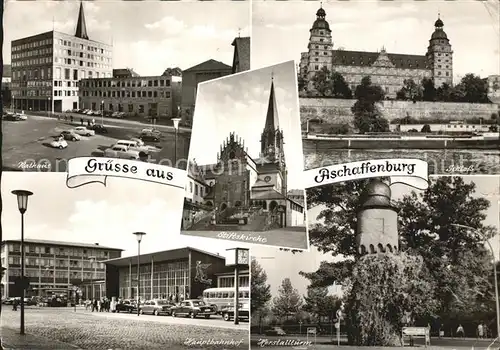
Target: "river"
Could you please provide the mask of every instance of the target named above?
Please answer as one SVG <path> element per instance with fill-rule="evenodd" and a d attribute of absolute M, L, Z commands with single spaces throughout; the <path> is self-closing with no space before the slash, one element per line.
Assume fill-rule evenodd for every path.
<path fill-rule="evenodd" d="M 404 158 L 407 159 L 419 159 L 427 161 L 429 165 L 429 174 L 459 174 L 463 175 L 468 174 L 500 174 L 500 150 L 452 150 L 448 149 L 432 150 L 409 149 L 369 150 L 349 150 L 345 149 L 317 150 L 308 149 L 304 141 L 304 160 L 306 169 L 312 169 L 332 165 L 365 160 L 378 159 Z"/>

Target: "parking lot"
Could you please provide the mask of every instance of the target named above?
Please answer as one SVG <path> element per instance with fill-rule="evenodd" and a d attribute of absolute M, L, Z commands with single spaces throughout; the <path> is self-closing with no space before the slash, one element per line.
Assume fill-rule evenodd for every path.
<path fill-rule="evenodd" d="M 74 123 L 53 118 L 29 115 L 26 121 L 2 121 L 3 133 L 2 153 L 3 157 L 3 169 L 10 171 L 22 170 L 27 171 L 66 171 L 67 160 L 78 156 L 102 156 L 104 150 L 112 145 L 118 140 L 127 140 L 133 137 L 138 137 L 142 129 L 151 126 L 147 124 L 119 122 L 104 124 L 108 131 L 108 134 L 87 137 L 82 136 L 80 141 L 68 141 L 68 147 L 64 149 L 51 148 L 49 143 L 64 130 L 69 130 L 81 125 L 79 118 L 74 117 Z M 162 131 L 160 142 L 149 144 L 156 149 L 150 153 L 151 162 L 166 165 L 173 165 L 175 156 L 175 135 L 172 130 Z M 190 132 L 178 132 L 177 145 L 177 163 L 179 167 L 185 167 L 185 160 L 188 156 Z"/>
<path fill-rule="evenodd" d="M 235 326 L 232 322 L 225 322 L 221 318 L 203 319 L 176 318 L 168 316 L 159 316 L 89 312 L 82 308 L 77 308 L 75 313 L 73 308 L 46 308 L 31 307 L 26 309 L 26 335 L 50 341 L 59 342 L 53 349 L 90 349 L 94 350 L 119 349 L 180 349 L 184 348 L 199 349 L 249 349 L 249 323 L 244 323 Z M 2 335 L 5 348 L 32 349 L 28 347 L 20 347 L 20 341 L 16 335 L 19 329 L 19 311 L 13 311 L 8 306 L 2 309 Z"/>

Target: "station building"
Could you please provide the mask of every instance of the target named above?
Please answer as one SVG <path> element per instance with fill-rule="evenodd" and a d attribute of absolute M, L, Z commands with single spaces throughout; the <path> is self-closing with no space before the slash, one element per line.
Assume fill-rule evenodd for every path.
<path fill-rule="evenodd" d="M 200 297 L 205 289 L 215 287 L 234 287 L 234 269 L 227 267 L 223 256 L 190 247 L 176 249 L 146 254 L 140 254 L 138 263 L 136 256 L 111 259 L 105 262 L 106 268 L 106 296 L 111 297 L 118 297 L 126 299 L 137 299 L 137 266 L 139 265 L 140 280 L 139 299 L 147 300 L 159 298 L 164 299 L 168 298 L 172 300 L 193 299 Z M 239 281 L 241 287 L 248 287 L 250 282 L 249 269 L 240 271 Z"/>
<path fill-rule="evenodd" d="M 89 39 L 86 26 L 83 4 L 81 1 L 75 35 L 58 32 L 54 30 L 15 40 L 11 42 L 12 80 L 11 84 L 13 105 L 17 109 L 39 111 L 50 111 L 61 112 L 67 110 L 80 108 L 78 101 L 78 81 L 82 79 L 108 77 L 112 77 L 112 46 L 105 43 Z"/>

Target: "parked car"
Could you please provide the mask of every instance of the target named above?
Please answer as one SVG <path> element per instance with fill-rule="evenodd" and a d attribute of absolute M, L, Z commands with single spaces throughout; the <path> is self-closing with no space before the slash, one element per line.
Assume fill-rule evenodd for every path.
<path fill-rule="evenodd" d="M 119 112 L 116 117 L 119 118 L 124 118 L 126 114 L 124 113 L 126 112 Z"/>
<path fill-rule="evenodd" d="M 113 112 L 111 115 L 111 117 L 116 118 L 117 117 L 119 112 Z"/>
<path fill-rule="evenodd" d="M 286 335 L 286 332 L 280 327 L 273 327 L 264 331 L 265 335 L 270 336 L 282 336 Z"/>
<path fill-rule="evenodd" d="M 87 127 L 87 129 L 92 130 L 96 133 L 99 134 L 107 134 L 108 132 L 107 128 L 102 125 L 98 124 L 94 124 L 89 127 Z"/>
<path fill-rule="evenodd" d="M 28 119 L 26 114 L 22 113 L 15 113 L 14 115 L 20 120 L 26 120 Z"/>
<path fill-rule="evenodd" d="M 225 306 L 220 309 L 220 312 L 222 316 L 225 321 L 229 321 L 234 318 L 234 306 L 230 305 L 231 306 Z M 240 304 L 238 311 L 238 318 L 241 319 L 249 319 L 249 312 L 248 305 L 246 305 Z"/>
<path fill-rule="evenodd" d="M 131 149 L 128 146 L 116 144 L 110 148 L 106 149 L 104 152 L 104 156 L 107 157 L 115 158 L 128 159 L 139 159 L 139 151 Z"/>
<path fill-rule="evenodd" d="M 5 299 L 2 301 L 3 304 L 8 305 L 12 305 L 16 299 L 20 299 L 15 297 L 14 297 L 10 297 Z"/>
<path fill-rule="evenodd" d="M 3 120 L 10 121 L 20 121 L 21 119 L 17 117 L 14 113 L 7 113 L 3 115 Z"/>
<path fill-rule="evenodd" d="M 63 139 L 59 139 L 59 138 L 50 142 L 49 145 L 53 148 L 63 149 L 68 147 L 68 143 Z"/>
<path fill-rule="evenodd" d="M 182 316 L 188 316 L 192 318 L 196 318 L 198 316 L 203 316 L 208 319 L 212 315 L 216 315 L 216 310 L 211 306 L 205 303 L 204 301 L 195 299 L 196 300 L 185 300 L 181 302 L 178 306 L 173 307 L 171 312 L 173 317 Z"/>
<path fill-rule="evenodd" d="M 94 130 L 87 129 L 85 126 L 78 126 L 80 127 L 76 127 L 74 130 L 75 133 L 82 136 L 87 136 L 87 137 L 96 135 Z"/>
<path fill-rule="evenodd" d="M 160 136 L 159 134 L 155 134 L 150 132 L 145 132 L 147 133 L 141 133 L 140 139 L 143 141 L 148 142 L 159 142 L 160 140 Z"/>
<path fill-rule="evenodd" d="M 89 115 L 93 115 L 94 111 L 93 110 L 89 110 L 84 114 Z"/>
<path fill-rule="evenodd" d="M 162 314 L 167 315 L 171 315 L 172 311 L 172 309 L 176 305 L 167 300 L 157 299 L 153 299 L 155 300 L 145 301 L 145 303 L 140 306 L 140 310 L 139 310 L 141 314 L 145 314 L 162 315 Z"/>
<path fill-rule="evenodd" d="M 148 153 L 150 151 L 150 147 L 143 144 L 142 140 L 136 140 L 132 139 L 130 140 L 119 140 L 114 144 L 117 145 L 123 145 L 127 147 L 132 150 L 135 150 L 139 152 L 144 152 Z"/>
<path fill-rule="evenodd" d="M 141 134 L 148 134 L 161 135 L 161 131 L 157 130 L 159 129 L 149 128 L 144 128 L 146 129 L 142 129 Z"/>
<path fill-rule="evenodd" d="M 130 141 L 132 141 L 136 143 L 138 147 L 144 147 L 145 145 L 144 141 L 139 138 L 131 138 Z"/>
<path fill-rule="evenodd" d="M 129 300 L 124 300 L 122 301 L 117 303 L 116 306 L 116 311 L 117 313 L 122 312 L 126 312 L 130 313 L 138 311 L 136 305 Z"/>
<path fill-rule="evenodd" d="M 68 130 L 66 131 L 62 131 L 60 135 L 64 138 L 64 140 L 78 141 L 82 139 L 81 138 L 80 135 L 76 134 L 73 130 Z"/>

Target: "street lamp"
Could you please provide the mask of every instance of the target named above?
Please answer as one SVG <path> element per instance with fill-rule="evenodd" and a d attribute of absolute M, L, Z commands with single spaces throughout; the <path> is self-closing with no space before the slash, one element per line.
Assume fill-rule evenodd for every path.
<path fill-rule="evenodd" d="M 494 282 L 495 286 L 496 311 L 497 329 L 497 338 L 500 338 L 500 306 L 499 295 L 498 284 L 496 264 L 495 254 L 492 246 L 490 242 L 486 238 L 482 232 L 475 228 L 466 225 L 458 224 L 450 224 L 453 226 L 460 228 L 467 229 L 473 231 L 484 239 L 492 253 L 493 259 Z"/>
<path fill-rule="evenodd" d="M 141 232 L 134 232 L 133 234 L 135 235 L 138 243 L 137 267 L 137 316 L 141 315 L 140 314 L 140 263 L 140 244 L 142 240 L 143 236 L 147 233 Z"/>
<path fill-rule="evenodd" d="M 175 130 L 175 139 L 174 158 L 174 167 L 177 167 L 177 143 L 178 135 L 179 123 L 181 119 L 182 118 L 177 117 L 176 118 L 172 118 L 173 125 Z M 179 116 L 179 113 L 178 114 Z"/>
<path fill-rule="evenodd" d="M 93 281 L 92 286 L 92 299 L 95 299 L 95 283 L 97 279 L 97 264 L 93 264 L 96 262 L 97 262 L 97 258 L 93 256 L 92 255 L 89 259 L 91 264 L 91 268 L 94 267 Z"/>
<path fill-rule="evenodd" d="M 15 100 L 15 96 L 13 93 L 12 98 L 13 112 L 15 115 L 16 107 Z"/>
<path fill-rule="evenodd" d="M 24 215 L 27 209 L 28 199 L 29 196 L 33 195 L 33 193 L 29 191 L 23 190 L 15 190 L 11 193 L 17 196 L 18 208 L 21 214 L 21 291 L 21 299 L 20 303 L 21 309 L 20 330 L 20 334 L 25 335 L 24 305 L 25 291 L 26 287 L 25 268 L 25 258 L 24 235 Z"/>
<path fill-rule="evenodd" d="M 101 123 L 103 127 L 104 125 L 104 100 L 102 100 L 101 103 Z"/>
<path fill-rule="evenodd" d="M 234 302 L 234 323 L 235 325 L 239 324 L 239 271 L 242 266 L 248 267 L 250 259 L 249 254 L 249 249 L 243 248 L 230 248 L 232 249 L 227 249 L 228 253 L 226 259 L 226 266 L 233 266 L 235 270 L 235 278 L 234 283 L 235 287 Z"/>

